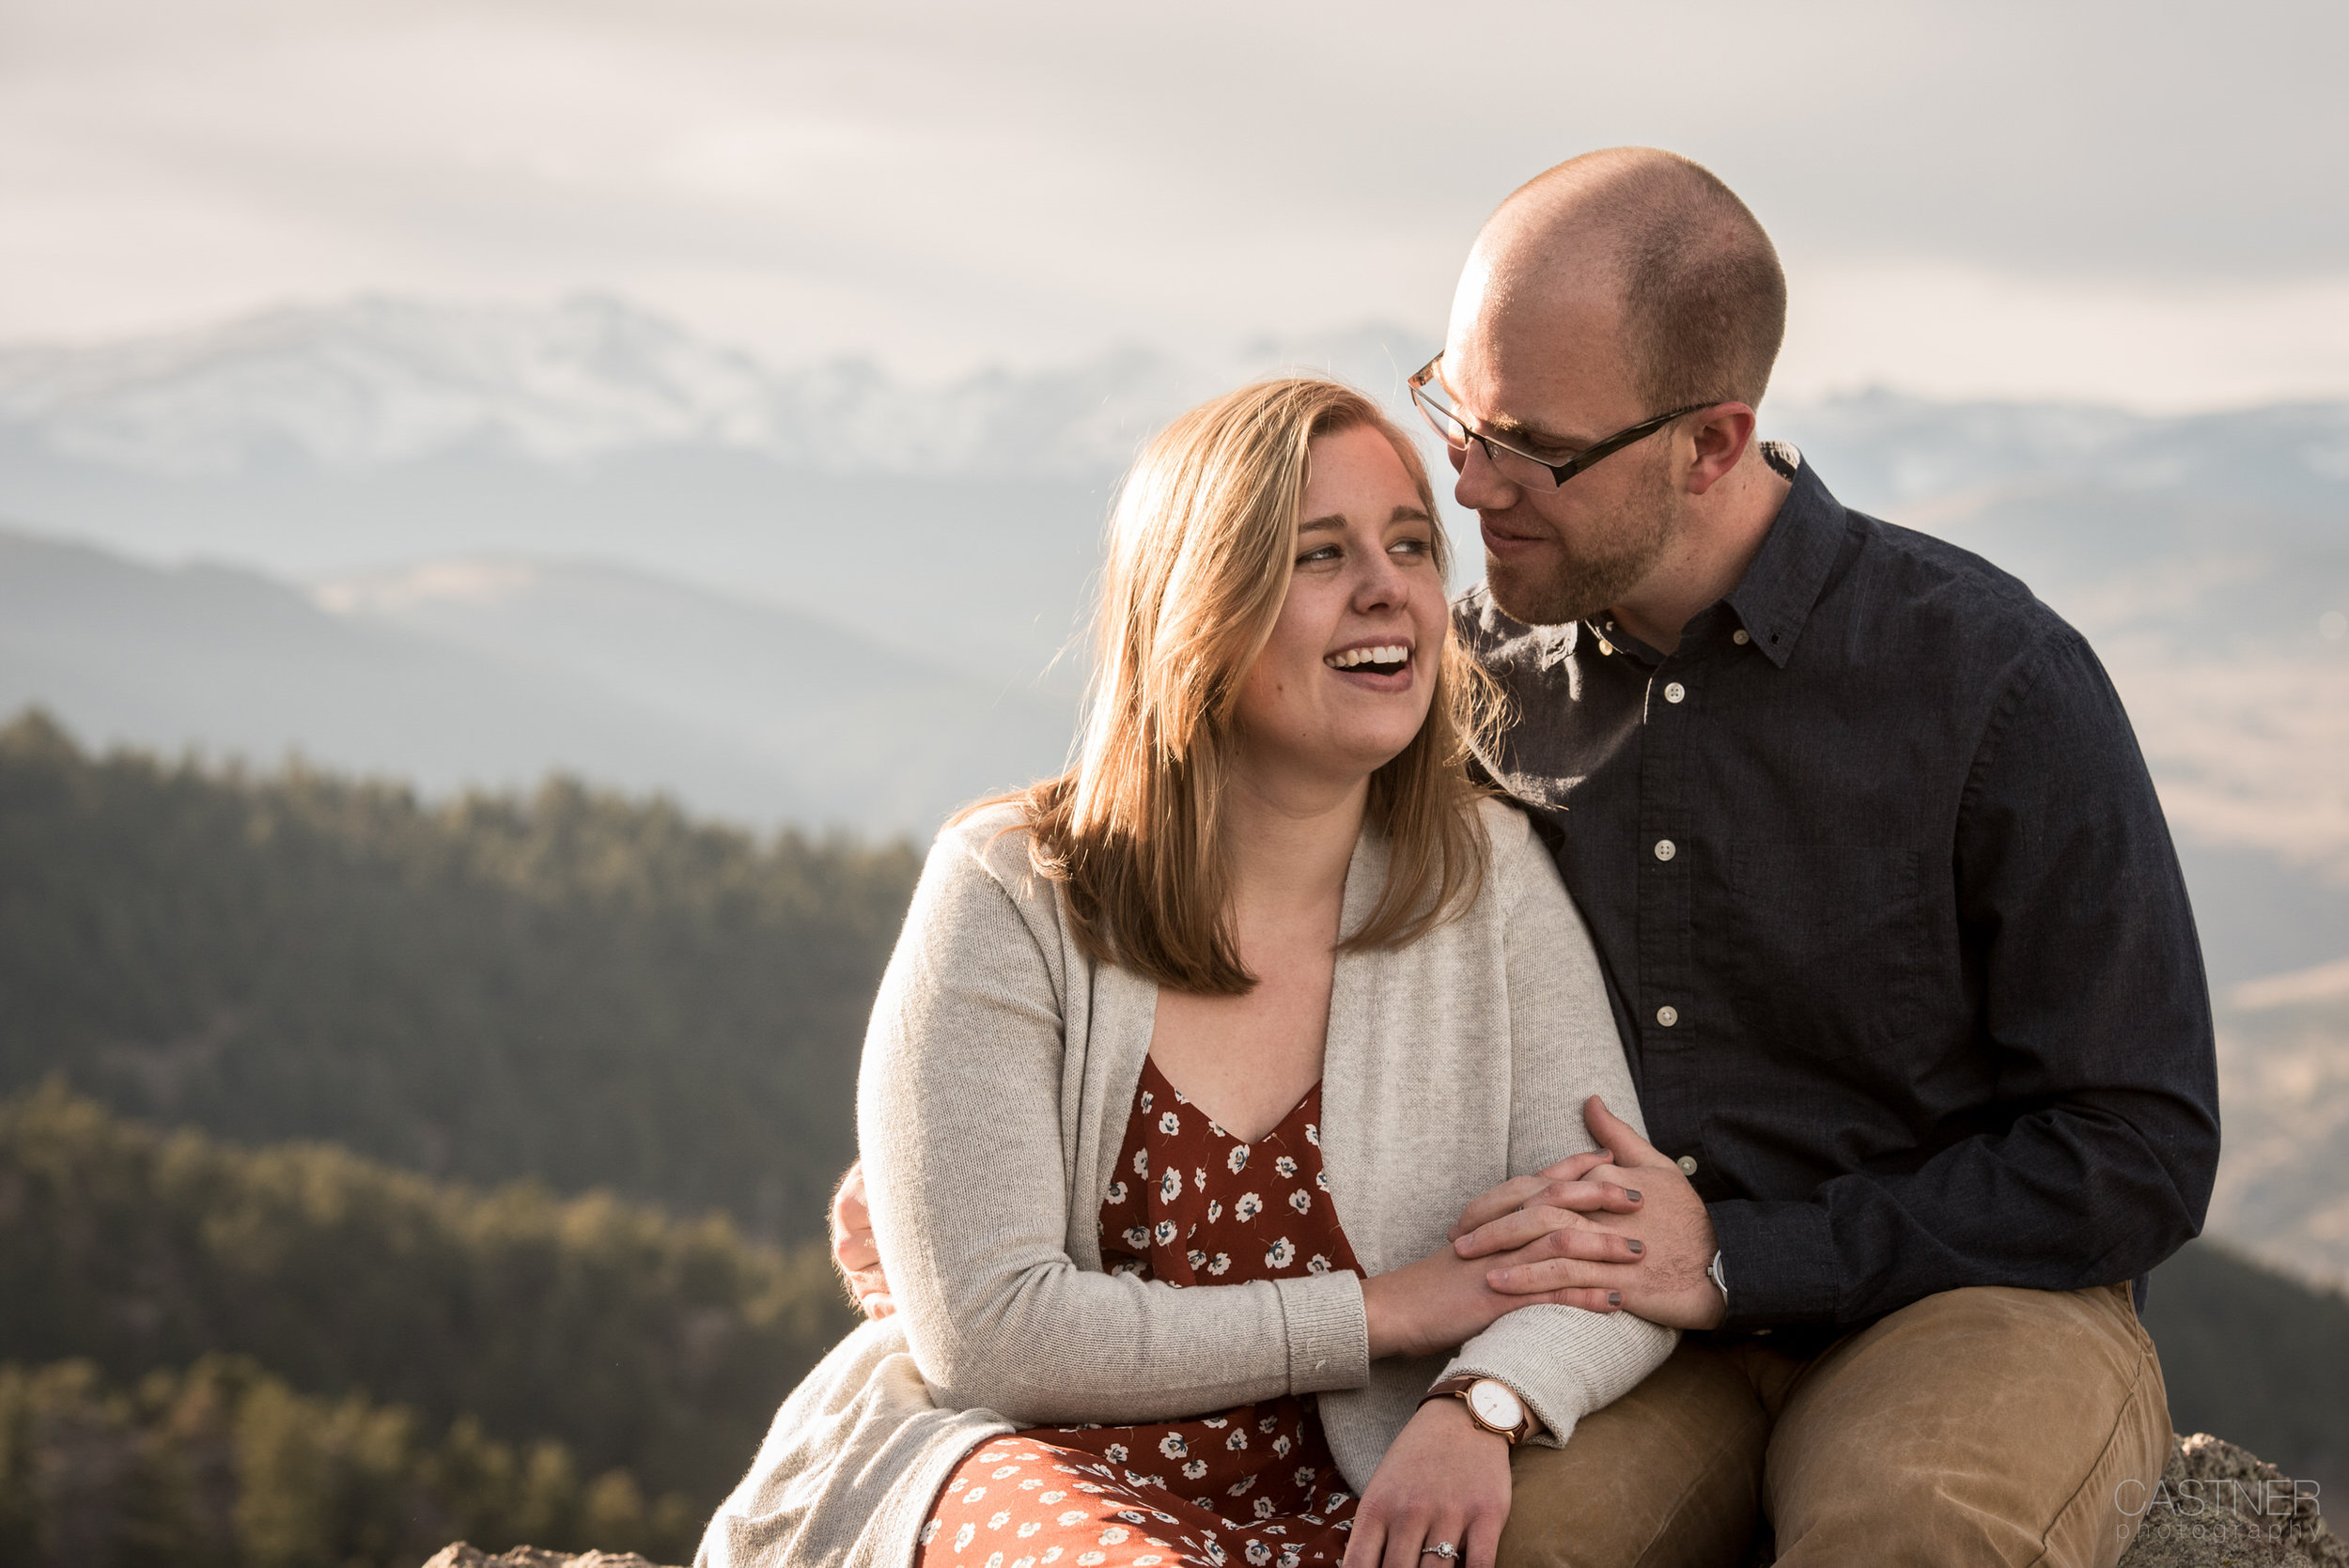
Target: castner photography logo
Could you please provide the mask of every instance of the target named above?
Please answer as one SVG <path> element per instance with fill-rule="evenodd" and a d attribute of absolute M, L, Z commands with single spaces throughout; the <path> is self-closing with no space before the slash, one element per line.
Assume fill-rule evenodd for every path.
<path fill-rule="evenodd" d="M 2175 1522 L 2170 1528 L 2211 1542 L 2281 1534 L 2288 1521 L 2318 1512 L 2321 1486 L 2312 1480 L 2274 1477 L 2262 1479 L 2190 1478 L 2172 1483 L 2163 1478 L 2150 1486 L 2132 1477 L 2115 1488 L 2115 1503 L 2123 1517 L 2115 1531 L 2123 1542 L 2133 1536 L 2148 1517 L 2166 1511 Z"/>

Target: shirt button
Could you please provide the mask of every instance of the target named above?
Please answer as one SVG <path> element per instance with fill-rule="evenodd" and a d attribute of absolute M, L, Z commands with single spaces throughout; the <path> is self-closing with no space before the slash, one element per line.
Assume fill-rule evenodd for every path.
<path fill-rule="evenodd" d="M 1668 862 L 1673 859 L 1677 851 L 1674 843 L 1668 839 L 1662 839 L 1657 841 L 1654 847 L 1655 857 L 1660 862 Z"/>
<path fill-rule="evenodd" d="M 1684 1155 L 1676 1162 L 1683 1174 L 1693 1177 L 1699 1167 L 1699 1163 L 1695 1157 Z"/>
<path fill-rule="evenodd" d="M 1601 654 L 1607 656 L 1611 656 L 1614 650 L 1610 643 L 1602 637 L 1598 644 Z"/>
<path fill-rule="evenodd" d="M 1666 1004 L 1658 1008 L 1656 1014 L 1656 1020 L 1661 1026 L 1667 1028 L 1673 1027 L 1677 1022 L 1679 1016 L 1675 1007 Z"/>
<path fill-rule="evenodd" d="M 1735 630 L 1733 634 L 1733 642 L 1738 645 L 1747 645 L 1750 641 L 1750 634 L 1742 629 Z"/>
<path fill-rule="evenodd" d="M 1681 683 L 1673 682 L 1666 686 L 1663 693 L 1668 703 L 1680 704 L 1686 696 L 1686 689 Z"/>

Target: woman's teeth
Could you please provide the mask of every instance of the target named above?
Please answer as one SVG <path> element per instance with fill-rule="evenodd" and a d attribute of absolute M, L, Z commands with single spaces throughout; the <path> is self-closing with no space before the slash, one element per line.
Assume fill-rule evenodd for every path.
<path fill-rule="evenodd" d="M 1398 644 L 1350 649 L 1325 658 L 1325 663 L 1333 668 L 1346 669 L 1362 665 L 1400 665 L 1408 661 L 1410 651 L 1408 645 Z"/>

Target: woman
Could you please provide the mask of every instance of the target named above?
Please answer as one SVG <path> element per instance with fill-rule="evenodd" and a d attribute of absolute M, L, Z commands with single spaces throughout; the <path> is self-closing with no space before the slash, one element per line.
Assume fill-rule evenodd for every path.
<path fill-rule="evenodd" d="M 1579 1114 L 1588 1094 L 1630 1110 L 1632 1093 L 1587 936 L 1523 818 L 1472 790 L 1459 761 L 1478 689 L 1448 633 L 1444 541 L 1416 451 L 1370 402 L 1334 382 L 1298 379 L 1252 385 L 1198 409 L 1157 438 L 1127 480 L 1112 527 L 1094 697 L 1079 764 L 1066 775 L 971 813 L 940 836 L 878 1000 L 859 1084 L 864 1179 L 896 1312 L 852 1333 L 788 1400 L 750 1474 L 709 1526 L 701 1562 L 1003 1567 L 1490 1560 L 1507 1512 L 1510 1442 L 1563 1440 L 1579 1417 L 1627 1389 L 1669 1353 L 1672 1336 L 1583 1293 L 1503 1296 L 1445 1242 L 1454 1217 L 1488 1188 L 1591 1149 Z M 1579 1256 L 1629 1260 L 1623 1241 L 1579 1229 L 1545 1238 Z"/>

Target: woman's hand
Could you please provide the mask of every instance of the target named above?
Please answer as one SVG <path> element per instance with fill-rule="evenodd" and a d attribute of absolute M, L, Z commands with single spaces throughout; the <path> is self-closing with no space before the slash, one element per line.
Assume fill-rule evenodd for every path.
<path fill-rule="evenodd" d="M 1507 1312 L 1544 1301 L 1605 1312 L 1620 1307 L 1620 1292 L 1603 1287 L 1580 1287 L 1507 1295 L 1493 1289 L 1488 1279 L 1502 1267 L 1557 1258 L 1626 1264 L 1638 1261 L 1640 1242 L 1594 1228 L 1578 1212 L 1538 1204 L 1532 1210 L 1509 1215 L 1516 1233 L 1506 1252 L 1462 1258 L 1459 1244 L 1447 1245 L 1421 1260 L 1365 1280 L 1362 1288 L 1371 1358 L 1429 1354 L 1460 1346 Z M 1620 1188 L 1595 1183 L 1572 1183 L 1577 1199 L 1618 1212 L 1635 1212 L 1640 1201 Z M 1544 1178 L 1517 1178 L 1475 1201 L 1479 1206 L 1522 1183 L 1530 1194 L 1551 1188 L 1558 1180 L 1546 1172 Z"/>
<path fill-rule="evenodd" d="M 1455 1547 L 1465 1568 L 1491 1568 L 1511 1505 L 1510 1447 L 1507 1440 L 1474 1424 L 1461 1400 L 1446 1397 L 1425 1402 L 1392 1444 L 1359 1504 L 1342 1568 L 1424 1568 L 1424 1550 L 1445 1543 Z"/>

